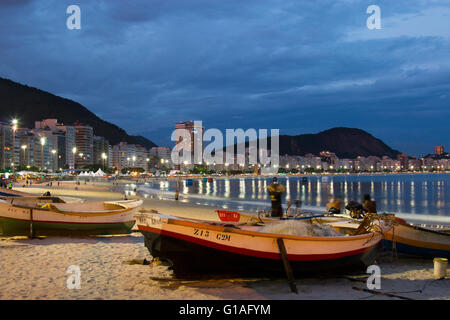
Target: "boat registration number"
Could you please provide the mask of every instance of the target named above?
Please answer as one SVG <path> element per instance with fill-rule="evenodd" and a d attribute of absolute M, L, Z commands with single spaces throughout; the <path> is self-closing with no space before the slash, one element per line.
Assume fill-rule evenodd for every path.
<path fill-rule="evenodd" d="M 193 234 L 200 237 L 208 238 L 212 237 L 218 240 L 223 241 L 231 241 L 231 236 L 230 234 L 216 233 L 215 235 L 207 230 L 202 230 L 194 228 Z"/>

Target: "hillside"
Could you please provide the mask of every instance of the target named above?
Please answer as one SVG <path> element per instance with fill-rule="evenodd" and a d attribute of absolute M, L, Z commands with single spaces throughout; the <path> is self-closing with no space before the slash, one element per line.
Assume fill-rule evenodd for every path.
<path fill-rule="evenodd" d="M 318 156 L 320 152 L 326 150 L 334 153 L 340 158 L 355 158 L 359 156 L 376 156 L 380 157 L 384 156 L 388 156 L 394 159 L 400 152 L 389 147 L 384 142 L 361 129 L 341 127 L 338 127 L 320 132 L 316 134 L 303 134 L 294 136 L 282 135 L 279 136 L 279 155 L 294 155 L 303 156 L 309 153 Z M 270 150 L 270 136 L 268 139 L 268 146 Z M 245 144 L 248 146 L 248 142 Z"/>
<path fill-rule="evenodd" d="M 280 135 L 280 154 L 303 155 L 310 153 L 317 155 L 323 150 L 327 150 L 335 153 L 340 158 L 355 158 L 358 156 L 379 156 L 377 157 L 388 156 L 394 159 L 400 152 L 389 147 L 382 141 L 374 137 L 370 134 L 363 130 L 354 128 L 337 127 L 320 132 L 316 134 L 305 134 L 294 136 Z"/>
<path fill-rule="evenodd" d="M 144 145 L 147 149 L 156 146 L 153 142 L 141 136 L 129 136 L 126 131 L 115 125 L 101 119 L 82 105 L 74 101 L 60 97 L 38 89 L 17 83 L 7 79 L 0 78 L 0 121 L 7 122 L 16 117 L 20 120 L 20 126 L 34 128 L 34 121 L 50 118 L 56 118 L 60 122 L 67 124 L 71 124 L 77 121 L 81 123 L 91 125 L 94 129 L 94 134 L 98 136 L 103 136 L 113 145 L 123 141 L 130 143 Z"/>

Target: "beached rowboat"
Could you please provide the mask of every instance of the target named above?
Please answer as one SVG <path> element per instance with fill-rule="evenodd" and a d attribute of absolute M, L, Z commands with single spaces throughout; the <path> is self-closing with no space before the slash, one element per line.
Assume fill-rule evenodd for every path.
<path fill-rule="evenodd" d="M 387 250 L 392 250 L 393 245 L 397 253 L 403 255 L 415 256 L 427 258 L 441 257 L 442 258 L 450 258 L 450 233 L 421 227 L 412 225 L 398 219 L 396 219 L 396 223 L 392 230 L 387 231 L 385 234 L 384 248 Z"/>
<path fill-rule="evenodd" d="M 168 260 L 172 263 L 175 274 L 186 274 L 192 272 L 212 273 L 223 272 L 237 272 L 247 274 L 272 273 L 283 273 L 282 259 L 276 239 L 283 239 L 289 261 L 295 274 L 324 271 L 333 272 L 360 268 L 371 264 L 376 256 L 377 248 L 382 238 L 381 233 L 376 232 L 353 236 L 349 235 L 326 237 L 298 236 L 261 232 L 263 226 L 249 223 L 217 222 L 182 218 L 154 213 L 143 212 L 135 214 L 138 230 L 145 236 L 145 244 L 153 257 Z"/>
<path fill-rule="evenodd" d="M 397 254 L 403 256 L 410 256 L 426 258 L 442 257 L 443 258 L 450 258 L 450 233 L 448 229 L 439 229 L 427 228 L 408 223 L 404 219 L 397 218 L 392 214 L 394 221 L 392 228 L 384 232 L 384 238 L 380 247 L 383 251 L 393 251 Z M 340 216 L 326 217 L 319 219 L 323 222 L 333 225 L 334 227 L 344 229 L 350 225 L 356 226 L 359 222 L 344 215 Z M 382 214 L 380 217 L 386 216 Z"/>
<path fill-rule="evenodd" d="M 30 235 L 31 230 L 35 236 L 44 235 L 77 235 L 81 234 L 86 235 L 109 234 L 129 233 L 135 222 L 133 215 L 139 208 L 142 204 L 142 200 L 125 200 L 101 202 L 69 203 L 58 197 L 9 197 L 0 199 L 0 235 L 8 236 L 23 235 Z"/>
<path fill-rule="evenodd" d="M 442 257 L 443 258 L 450 258 L 450 234 L 449 229 L 440 229 L 428 228 L 408 223 L 404 219 L 396 218 L 394 214 L 384 215 L 379 216 L 392 216 L 394 222 L 392 228 L 384 232 L 384 239 L 380 248 L 385 251 L 393 251 L 398 254 L 404 256 L 410 256 L 426 258 Z M 336 227 L 344 227 L 345 224 L 357 224 L 358 222 L 345 215 L 339 216 L 325 217 L 320 220 L 331 223 Z"/>

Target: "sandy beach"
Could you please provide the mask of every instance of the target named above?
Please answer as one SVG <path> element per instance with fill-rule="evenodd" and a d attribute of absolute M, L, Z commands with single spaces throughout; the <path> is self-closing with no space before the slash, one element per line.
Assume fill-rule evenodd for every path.
<path fill-rule="evenodd" d="M 164 265 L 152 266 L 141 263 L 145 259 L 149 262 L 152 258 L 144 244 L 142 235 L 135 232 L 129 235 L 97 237 L 49 237 L 42 239 L 29 239 L 25 237 L 0 238 L 0 299 L 255 299 L 344 299 L 365 300 L 398 298 L 372 294 L 356 290 L 351 287 L 367 288 L 364 273 L 351 279 L 342 277 L 320 277 L 296 279 L 299 294 L 290 292 L 286 279 L 254 279 L 237 277 L 229 279 L 203 279 L 188 281 L 170 280 L 170 272 Z M 445 280 L 433 280 L 433 261 L 417 259 L 394 259 L 388 254 L 379 259 L 378 264 L 381 270 L 381 292 L 387 292 L 414 299 L 450 299 L 450 284 L 448 274 Z M 123 199 L 124 195 L 110 183 L 89 183 L 76 186 L 72 181 L 51 187 L 36 185 L 25 188 L 13 188 L 18 191 L 39 194 L 49 191 L 54 195 L 78 197 L 87 201 Z M 144 199 L 144 209 L 152 209 L 162 213 L 208 219 L 214 216 L 214 208 L 170 200 Z M 80 267 L 81 289 L 68 289 L 66 282 L 70 274 L 66 273 L 68 268 L 73 265 Z M 167 280 L 152 280 L 151 277 L 159 277 Z"/>

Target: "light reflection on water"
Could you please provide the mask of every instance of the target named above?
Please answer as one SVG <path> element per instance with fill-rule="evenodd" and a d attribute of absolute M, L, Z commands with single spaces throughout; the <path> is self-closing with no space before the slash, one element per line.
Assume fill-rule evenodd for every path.
<path fill-rule="evenodd" d="M 299 176 L 278 177 L 279 182 L 286 186 L 286 193 L 283 203 L 290 199 L 300 199 L 305 207 L 325 207 L 329 195 L 341 197 L 345 203 L 351 200 L 362 202 L 363 194 L 368 193 L 377 201 L 377 208 L 379 212 L 407 213 L 446 216 L 450 216 L 450 191 L 446 189 L 450 182 L 450 174 L 398 174 L 394 175 L 350 175 L 328 176 L 328 179 L 323 179 L 319 176 L 309 176 L 304 183 Z M 196 203 L 227 208 L 235 210 L 255 210 L 267 208 L 270 204 L 266 188 L 273 180 L 269 177 L 213 178 L 213 182 L 207 182 L 200 179 L 193 179 L 192 185 L 187 185 L 185 179 L 151 182 L 139 190 L 149 195 L 162 195 L 170 199 L 175 191 L 178 183 L 180 190 L 180 197 Z"/>

